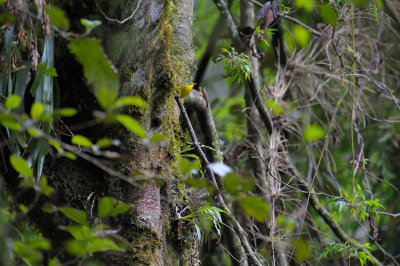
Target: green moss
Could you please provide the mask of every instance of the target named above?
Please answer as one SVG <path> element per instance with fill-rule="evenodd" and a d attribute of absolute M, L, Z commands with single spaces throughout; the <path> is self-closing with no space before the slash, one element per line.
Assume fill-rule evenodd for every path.
<path fill-rule="evenodd" d="M 146 265 L 154 263 L 155 256 L 154 255 L 161 242 L 156 232 L 148 228 L 138 228 L 138 230 L 133 231 L 129 237 L 129 238 L 133 239 L 129 247 L 129 250 L 126 255 L 135 262 L 135 264 L 146 264 Z"/>

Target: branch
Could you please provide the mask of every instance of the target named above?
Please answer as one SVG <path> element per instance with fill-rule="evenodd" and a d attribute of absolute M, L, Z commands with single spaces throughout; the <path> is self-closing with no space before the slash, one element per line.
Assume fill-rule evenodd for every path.
<path fill-rule="evenodd" d="M 277 16 L 285 19 L 291 22 L 299 25 L 305 28 L 315 35 L 316 36 L 321 37 L 322 35 L 322 33 L 303 23 L 295 18 L 291 17 L 288 15 L 283 13 L 277 12 Z M 255 0 L 246 0 L 252 3 L 261 7 L 264 5 Z"/>
<path fill-rule="evenodd" d="M 204 97 L 208 96 L 203 96 L 200 92 L 196 90 L 192 90 L 190 94 L 185 98 L 185 105 L 187 105 L 194 109 L 200 122 L 200 126 L 205 137 L 211 143 L 204 143 L 210 146 L 220 152 L 220 148 L 218 134 L 213 117 L 210 106 Z M 215 156 L 211 161 L 220 161 L 219 156 Z"/>
<path fill-rule="evenodd" d="M 260 266 L 262 265 L 258 260 L 248 241 L 242 228 L 240 227 L 230 210 L 225 203 L 218 185 L 215 175 L 211 169 L 207 167 L 207 170 L 213 185 L 216 189 L 217 193 L 217 201 L 221 208 L 232 217 L 235 221 L 233 224 L 234 230 L 239 237 L 242 244 L 249 256 L 251 261 L 255 265 Z M 209 162 L 202 149 L 201 148 L 189 118 L 180 98 L 176 94 L 175 99 L 187 125 L 190 135 L 193 141 L 195 147 L 204 163 L 208 166 Z"/>
<path fill-rule="evenodd" d="M 100 12 L 108 21 L 115 22 L 120 24 L 124 24 L 125 23 L 134 17 L 134 16 L 138 10 L 139 7 L 142 1 L 143 0 L 139 0 L 137 5 L 135 9 L 130 16 L 121 21 L 117 19 L 113 19 L 109 17 L 102 11 L 97 2 L 96 1 L 96 6 Z"/>

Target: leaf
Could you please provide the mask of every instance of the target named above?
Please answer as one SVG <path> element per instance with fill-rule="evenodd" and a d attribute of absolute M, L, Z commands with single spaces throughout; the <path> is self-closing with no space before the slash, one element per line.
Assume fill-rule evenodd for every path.
<path fill-rule="evenodd" d="M 206 188 L 207 190 L 207 192 L 213 193 L 215 190 L 216 189 L 205 180 L 203 179 L 189 178 L 184 181 L 187 185 L 198 188 Z"/>
<path fill-rule="evenodd" d="M 115 204 L 115 200 L 109 197 L 103 197 L 100 201 L 98 205 L 98 217 L 101 218 L 105 217 L 106 216 L 110 213 L 112 209 L 114 204 Z"/>
<path fill-rule="evenodd" d="M 34 240 L 28 243 L 29 246 L 35 249 L 47 250 L 51 250 L 51 246 L 50 242 L 46 239 L 37 239 L 39 240 Z"/>
<path fill-rule="evenodd" d="M 308 243 L 300 239 L 297 239 L 291 242 L 292 246 L 295 250 L 296 251 L 295 258 L 297 262 L 301 262 L 301 261 L 310 259 L 312 258 L 312 254 L 310 250 L 310 247 Z"/>
<path fill-rule="evenodd" d="M 103 23 L 99 20 L 90 20 L 82 18 L 80 21 L 83 26 L 85 26 L 86 30 L 89 32 L 93 29 L 101 25 Z"/>
<path fill-rule="evenodd" d="M 301 26 L 297 25 L 293 27 L 293 32 L 295 39 L 295 40 L 299 45 L 303 47 L 307 47 L 309 43 L 311 36 L 309 31 Z"/>
<path fill-rule="evenodd" d="M 357 7 L 364 7 L 368 5 L 369 4 L 369 0 L 352 0 Z"/>
<path fill-rule="evenodd" d="M 19 256 L 24 257 L 22 258 L 28 259 L 34 262 L 40 259 L 41 255 L 41 253 L 35 249 L 26 244 L 19 241 L 15 241 L 14 244 L 13 249 L 14 247 L 14 252 Z"/>
<path fill-rule="evenodd" d="M 44 111 L 44 107 L 43 103 L 40 102 L 36 102 L 32 105 L 31 109 L 30 114 L 31 112 L 31 116 L 33 119 L 37 119 L 42 116 L 42 115 Z"/>
<path fill-rule="evenodd" d="M 78 157 L 74 154 L 70 152 L 67 152 L 63 153 L 63 156 L 67 158 L 72 160 L 76 160 L 77 158 Z"/>
<path fill-rule="evenodd" d="M 116 206 L 114 206 L 114 208 L 109 215 L 111 216 L 115 216 L 123 213 L 128 211 L 131 207 L 130 205 L 122 202 L 118 202 Z"/>
<path fill-rule="evenodd" d="M 99 218 L 103 218 L 107 216 L 115 216 L 125 212 L 129 210 L 131 207 L 129 204 L 118 202 L 114 199 L 109 197 L 103 197 L 100 201 L 98 207 L 98 216 Z"/>
<path fill-rule="evenodd" d="M 294 3 L 294 5 L 298 8 L 304 8 L 306 11 L 311 12 L 314 6 L 314 0 L 295 0 Z"/>
<path fill-rule="evenodd" d="M 29 166 L 26 160 L 20 157 L 19 157 L 12 155 L 11 154 L 10 159 L 11 164 L 16 171 L 22 175 L 27 178 L 32 178 L 33 176 L 33 172 L 31 168 Z"/>
<path fill-rule="evenodd" d="M 4 127 L 8 127 L 9 129 L 18 131 L 21 127 L 21 125 L 15 118 L 10 115 L 0 112 L 0 122 Z"/>
<path fill-rule="evenodd" d="M 70 233 L 75 239 L 80 240 L 84 240 L 90 238 L 92 234 L 92 232 L 88 226 L 82 225 L 73 225 L 69 226 L 63 226 L 59 228 Z"/>
<path fill-rule="evenodd" d="M 106 239 L 96 239 L 92 241 L 91 241 L 89 245 L 89 253 L 91 254 L 95 252 L 112 250 L 119 251 L 120 251 L 120 249 L 112 240 Z"/>
<path fill-rule="evenodd" d="M 49 76 L 57 77 L 58 75 L 56 69 L 53 67 L 47 68 L 47 64 L 45 63 L 41 64 L 40 64 L 36 67 L 40 70 L 46 75 Z"/>
<path fill-rule="evenodd" d="M 8 109 L 14 109 L 18 107 L 20 105 L 21 101 L 21 97 L 18 95 L 14 94 L 9 96 L 8 96 L 5 102 L 5 107 Z"/>
<path fill-rule="evenodd" d="M 263 223 L 265 219 L 269 217 L 269 210 L 270 212 L 269 206 L 262 198 L 253 196 L 248 196 L 248 197 L 241 199 L 241 205 L 243 209 L 249 216 L 253 217 L 258 221 Z"/>
<path fill-rule="evenodd" d="M 320 7 L 320 12 L 322 17 L 326 23 L 330 24 L 334 27 L 336 26 L 338 18 L 338 15 L 335 9 L 329 4 L 325 4 Z"/>
<path fill-rule="evenodd" d="M 47 179 L 45 176 L 42 176 L 40 180 L 39 186 L 40 192 L 47 196 L 51 196 L 49 195 L 55 190 L 52 187 L 48 186 Z"/>
<path fill-rule="evenodd" d="M 27 132 L 32 136 L 36 138 L 38 138 L 42 135 L 42 131 L 39 130 L 39 129 L 32 127 L 31 127 L 27 129 Z"/>
<path fill-rule="evenodd" d="M 69 21 L 66 16 L 64 10 L 61 9 L 56 7 L 47 6 L 45 9 L 46 9 L 46 13 L 47 13 L 52 24 L 59 28 L 66 30 L 68 30 L 70 25 L 69 22 Z"/>
<path fill-rule="evenodd" d="M 304 140 L 308 142 L 310 142 L 322 139 L 326 136 L 326 131 L 320 127 L 321 126 L 315 124 L 311 124 L 309 127 L 304 130 Z"/>
<path fill-rule="evenodd" d="M 118 77 L 105 55 L 101 46 L 100 40 L 98 40 L 81 37 L 72 40 L 68 46 L 69 50 L 74 54 L 79 62 L 83 65 L 84 75 L 93 88 L 94 93 L 103 109 L 106 109 L 113 103 L 117 96 L 119 87 L 119 82 Z"/>
<path fill-rule="evenodd" d="M 112 105 L 111 108 L 114 109 L 126 106 L 132 106 L 143 107 L 147 107 L 147 103 L 140 97 L 136 96 L 124 96 L 126 97 L 121 97 L 116 100 Z"/>
<path fill-rule="evenodd" d="M 82 225 L 87 225 L 86 217 L 86 213 L 83 211 L 79 210 L 69 207 L 63 207 L 58 209 L 66 216 L 72 220 Z"/>
<path fill-rule="evenodd" d="M 94 145 L 93 144 L 87 137 L 80 135 L 76 135 L 71 139 L 71 143 L 77 145 L 85 147 L 90 148 Z"/>
<path fill-rule="evenodd" d="M 73 255 L 78 257 L 82 257 L 87 256 L 88 248 L 88 241 L 86 240 L 68 240 L 64 242 L 64 247 L 67 252 Z"/>
<path fill-rule="evenodd" d="M 241 192 L 246 193 L 253 189 L 255 185 L 255 183 L 251 181 L 247 181 L 243 180 L 239 177 L 231 173 L 228 173 L 223 180 L 224 184 L 224 186 L 230 194 L 235 194 L 233 193 Z"/>
<path fill-rule="evenodd" d="M 76 115 L 77 111 L 75 108 L 64 108 L 60 109 L 54 110 L 53 114 L 55 115 L 59 115 L 63 117 L 71 117 Z"/>
<path fill-rule="evenodd" d="M 145 132 L 141 125 L 134 119 L 131 116 L 123 114 L 120 114 L 116 116 L 117 121 L 118 121 L 123 125 L 129 130 L 141 138 L 142 138 L 145 136 Z"/>
<path fill-rule="evenodd" d="M 269 99 L 268 101 L 267 99 L 266 105 L 271 111 L 273 115 L 279 115 L 284 113 L 284 109 L 283 106 L 274 100 L 273 99 Z"/>

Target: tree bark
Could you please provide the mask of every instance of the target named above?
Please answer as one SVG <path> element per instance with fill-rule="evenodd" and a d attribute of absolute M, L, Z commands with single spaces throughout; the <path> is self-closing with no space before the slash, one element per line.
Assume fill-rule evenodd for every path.
<path fill-rule="evenodd" d="M 120 126 L 104 125 L 86 126 L 86 122 L 93 120 L 92 112 L 101 109 L 85 83 L 81 68 L 65 47 L 66 42 L 62 38 L 56 39 L 56 65 L 60 90 L 61 106 L 77 107 L 79 115 L 63 122 L 75 133 L 85 135 L 94 142 L 103 136 L 121 140 L 121 145 L 118 150 L 123 156 L 123 160 L 115 163 L 104 161 L 109 167 L 127 175 L 134 173 L 163 176 L 165 180 L 161 186 L 152 179 L 140 182 L 138 186 L 133 186 L 113 176 L 110 176 L 91 163 L 83 160 L 71 161 L 64 158 L 52 158 L 48 155 L 44 172 L 55 191 L 50 199 L 43 197 L 30 213 L 30 217 L 44 235 L 50 239 L 54 247 L 59 247 L 69 235 L 58 229 L 58 225 L 70 223 L 60 213 L 46 214 L 40 209 L 46 202 L 59 206 L 69 206 L 86 211 L 90 222 L 94 222 L 93 199 L 96 207 L 98 199 L 104 196 L 110 196 L 134 206 L 128 213 L 102 221 L 114 229 L 121 228 L 120 234 L 130 242 L 130 248 L 125 252 L 107 252 L 96 255 L 96 259 L 107 265 L 199 265 L 198 256 L 197 241 L 187 239 L 196 239 L 194 229 L 188 225 L 183 232 L 175 219 L 175 202 L 180 208 L 187 200 L 184 185 L 172 180 L 179 180 L 179 173 L 171 165 L 179 157 L 183 142 L 183 135 L 179 122 L 179 110 L 174 99 L 176 85 L 190 80 L 194 67 L 194 54 L 192 48 L 192 24 L 193 0 L 137 0 L 133 1 L 119 0 L 87 1 L 71 1 L 64 7 L 70 20 L 74 31 L 79 31 L 79 18 L 85 18 L 102 20 L 102 25 L 93 32 L 101 39 L 105 52 L 119 72 L 121 96 L 135 95 L 143 98 L 149 106 L 145 109 L 125 108 L 123 112 L 137 119 L 150 136 L 155 133 L 161 133 L 169 137 L 169 144 L 164 147 L 153 145 L 147 146 L 136 136 Z M 17 192 L 14 174 L 8 173 L 6 179 L 11 190 Z M 31 193 L 24 193 L 18 200 L 25 203 L 32 199 Z M 134 14 L 132 18 L 121 24 L 106 18 L 105 14 L 110 18 L 122 20 Z M 71 258 L 60 252 L 57 256 L 64 262 Z M 63 137 L 62 141 L 69 142 L 69 137 Z"/>

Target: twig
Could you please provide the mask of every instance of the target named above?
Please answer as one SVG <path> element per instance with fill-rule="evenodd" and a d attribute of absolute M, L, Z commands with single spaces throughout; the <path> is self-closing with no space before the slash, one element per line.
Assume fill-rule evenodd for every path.
<path fill-rule="evenodd" d="M 117 19 L 113 19 L 109 17 L 102 11 L 97 2 L 96 1 L 96 6 L 100 12 L 108 21 L 115 22 L 120 24 L 124 24 L 125 23 L 134 17 L 134 16 L 138 10 L 140 5 L 142 1 L 143 0 L 139 0 L 135 10 L 133 10 L 132 14 L 128 17 L 121 21 Z"/>
<path fill-rule="evenodd" d="M 394 213 L 396 214 L 386 212 L 378 211 L 376 212 L 379 214 L 380 214 L 393 217 L 394 218 L 400 217 L 400 213 Z"/>
<path fill-rule="evenodd" d="M 288 15 L 283 13 L 277 12 L 278 17 L 280 17 L 285 19 L 289 21 L 299 25 L 305 28 L 311 32 L 316 36 L 321 37 L 322 35 L 322 33 L 303 23 L 295 18 L 291 17 Z M 252 3 L 259 6 L 260 7 L 262 7 L 264 5 L 259 2 L 255 0 L 247 0 Z"/>
<path fill-rule="evenodd" d="M 184 107 L 180 98 L 176 94 L 175 99 L 187 125 L 188 129 L 194 145 L 204 163 L 208 165 L 210 163 L 201 148 L 187 113 Z M 262 265 L 258 260 L 248 241 L 242 228 L 237 224 L 239 223 L 235 222 L 233 224 L 235 232 L 239 236 L 240 240 L 250 259 L 254 265 Z M 234 218 L 234 217 L 230 210 L 227 206 L 218 187 L 218 184 L 215 176 L 212 170 L 207 167 L 207 170 L 210 178 L 213 185 L 216 189 L 217 193 L 217 201 L 221 208 L 230 215 Z"/>

